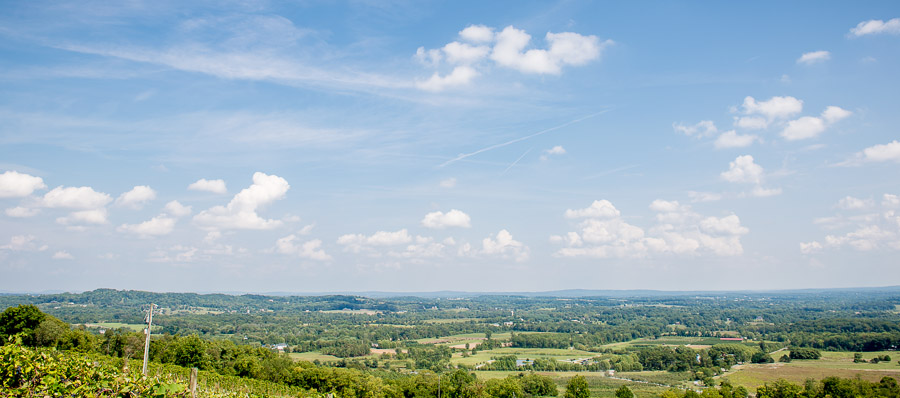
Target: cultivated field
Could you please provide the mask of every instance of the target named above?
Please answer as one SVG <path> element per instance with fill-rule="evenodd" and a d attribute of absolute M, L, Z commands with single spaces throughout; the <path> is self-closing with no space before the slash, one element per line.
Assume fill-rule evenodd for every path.
<path fill-rule="evenodd" d="M 900 366 L 896 361 L 900 356 L 900 352 L 890 351 L 886 352 L 866 352 L 861 354 L 867 361 L 879 355 L 889 355 L 896 358 L 892 361 L 875 364 L 871 363 L 853 363 L 854 352 L 822 352 L 822 357 L 818 360 L 795 360 L 789 363 L 757 364 L 738 365 L 724 375 L 717 378 L 726 378 L 735 385 L 743 385 L 751 391 L 764 384 L 773 382 L 779 379 L 783 379 L 800 384 L 809 379 L 819 380 L 826 377 L 833 376 L 845 378 L 853 378 L 858 377 L 870 381 L 878 381 L 886 375 L 900 380 Z"/>

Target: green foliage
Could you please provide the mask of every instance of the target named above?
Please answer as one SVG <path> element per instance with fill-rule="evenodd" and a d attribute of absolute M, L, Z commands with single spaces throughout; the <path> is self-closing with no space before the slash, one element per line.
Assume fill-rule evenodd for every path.
<path fill-rule="evenodd" d="M 615 394 L 616 398 L 634 398 L 634 394 L 628 386 L 624 385 L 623 385 L 615 391 Z"/>
<path fill-rule="evenodd" d="M 533 373 L 529 373 L 525 375 L 520 375 L 520 382 L 525 393 L 532 396 L 552 396 L 554 397 L 558 395 L 558 391 L 556 383 L 550 377 Z"/>
<path fill-rule="evenodd" d="M 497 398 L 521 398 L 525 395 L 522 386 L 516 378 L 511 377 L 500 379 L 489 379 L 485 384 L 485 392 L 492 397 Z"/>
<path fill-rule="evenodd" d="M 579 375 L 574 377 L 567 383 L 564 395 L 564 398 L 590 398 L 590 393 L 586 379 L 582 376 Z"/>
<path fill-rule="evenodd" d="M 819 350 L 811 348 L 805 348 L 795 347 L 790 349 L 790 359 L 799 359 L 803 360 L 810 359 L 818 359 L 822 356 Z"/>
<path fill-rule="evenodd" d="M 18 305 L 20 306 L 6 308 L 0 315 L 0 341 L 6 341 L 11 336 L 18 334 L 22 334 L 22 338 L 24 343 L 31 346 L 35 345 L 35 329 L 37 329 L 47 316 L 37 307 L 33 305 Z"/>

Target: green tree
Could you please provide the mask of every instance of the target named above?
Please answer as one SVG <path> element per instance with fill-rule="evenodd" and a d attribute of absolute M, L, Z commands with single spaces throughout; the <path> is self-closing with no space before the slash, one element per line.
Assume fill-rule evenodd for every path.
<path fill-rule="evenodd" d="M 530 373 L 521 377 L 520 382 L 526 394 L 529 394 L 533 396 L 557 396 L 558 392 L 556 383 L 550 377 L 533 373 Z"/>
<path fill-rule="evenodd" d="M 627 386 L 623 385 L 615 391 L 615 394 L 616 398 L 634 398 L 634 394 L 631 389 Z"/>
<path fill-rule="evenodd" d="M 47 316 L 34 305 L 18 305 L 20 306 L 7 308 L 0 316 L 0 344 L 5 344 L 8 337 L 19 333 L 24 333 L 23 344 L 35 346 L 34 331 Z"/>
<path fill-rule="evenodd" d="M 567 384 L 565 389 L 564 398 L 590 398 L 590 393 L 586 379 L 582 376 L 578 375 L 569 380 Z"/>

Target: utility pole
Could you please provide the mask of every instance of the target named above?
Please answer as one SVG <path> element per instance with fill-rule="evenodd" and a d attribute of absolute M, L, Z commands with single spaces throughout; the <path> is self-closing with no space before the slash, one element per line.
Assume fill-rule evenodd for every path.
<path fill-rule="evenodd" d="M 149 356 L 149 352 L 151 329 L 152 323 L 153 309 L 155 305 L 151 302 L 147 321 L 147 327 L 145 331 L 146 338 L 145 342 L 144 353 L 143 361 L 142 374 L 147 375 L 147 369 Z"/>

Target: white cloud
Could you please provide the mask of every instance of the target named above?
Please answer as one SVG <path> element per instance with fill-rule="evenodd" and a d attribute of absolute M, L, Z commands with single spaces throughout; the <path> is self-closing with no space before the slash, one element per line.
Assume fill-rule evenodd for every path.
<path fill-rule="evenodd" d="M 493 41 L 494 35 L 493 28 L 482 25 L 471 25 L 459 32 L 459 36 L 466 41 L 477 43 L 484 43 Z"/>
<path fill-rule="evenodd" d="M 815 137 L 825 130 L 825 123 L 821 118 L 806 116 L 795 120 L 789 121 L 787 125 L 780 135 L 789 141 L 812 138 Z"/>
<path fill-rule="evenodd" d="M 268 175 L 257 171 L 253 176 L 253 184 L 249 187 L 236 194 L 227 206 L 216 206 L 201 212 L 193 218 L 194 222 L 203 227 L 222 229 L 270 229 L 282 225 L 282 221 L 262 218 L 257 214 L 257 210 L 263 206 L 283 198 L 290 187 L 286 180 L 276 175 Z"/>
<path fill-rule="evenodd" d="M 47 207 L 54 208 L 92 209 L 101 208 L 113 200 L 108 194 L 94 191 L 91 187 L 65 187 L 60 186 L 55 188 L 47 193 L 43 197 L 42 204 Z"/>
<path fill-rule="evenodd" d="M 448 88 L 467 85 L 483 71 L 490 71 L 490 61 L 497 65 L 517 70 L 524 73 L 559 75 L 564 66 L 580 66 L 598 58 L 605 47 L 614 43 L 610 40 L 601 42 L 596 36 L 586 36 L 571 32 L 554 33 L 548 32 L 545 37 L 548 49 L 527 49 L 532 37 L 522 30 L 509 26 L 496 34 L 493 28 L 481 25 L 472 25 L 459 32 L 460 41 L 454 41 L 447 44 L 439 50 L 420 47 L 416 50 L 415 58 L 425 65 L 436 68 L 444 63 L 455 66 L 450 73 L 444 75 L 435 71 L 429 79 L 416 81 L 416 87 L 422 90 L 437 92 Z"/>
<path fill-rule="evenodd" d="M 615 217 L 588 218 L 578 223 L 578 231 L 573 231 L 561 236 L 551 236 L 550 241 L 566 245 L 554 254 L 561 257 L 631 258 L 644 257 L 656 254 L 698 255 L 705 252 L 723 256 L 731 256 L 743 253 L 740 236 L 749 233 L 748 229 L 742 226 L 738 217 L 734 214 L 723 217 L 704 217 L 692 211 L 690 207 L 676 201 L 653 200 L 649 207 L 656 213 L 657 224 L 648 229 L 627 223 L 617 213 Z"/>
<path fill-rule="evenodd" d="M 844 230 L 845 232 L 825 235 L 824 239 L 807 243 L 801 243 L 801 250 L 805 253 L 828 249 L 837 249 L 845 247 L 859 251 L 888 250 L 900 250 L 900 216 L 895 209 L 900 205 L 900 199 L 894 194 L 885 194 L 877 213 L 871 210 L 876 207 L 875 201 L 870 199 L 861 199 L 850 196 L 845 197 L 839 201 L 836 207 L 849 211 L 864 212 L 849 216 L 839 214 L 833 217 L 827 217 L 817 218 L 814 222 L 829 230 Z"/>
<path fill-rule="evenodd" d="M 10 243 L 5 245 L 0 246 L 0 249 L 6 250 L 17 251 L 25 251 L 36 250 L 37 246 L 35 242 L 35 236 L 31 235 L 15 235 L 10 238 Z"/>
<path fill-rule="evenodd" d="M 852 111 L 848 111 L 836 106 L 828 106 L 823 112 L 821 116 L 828 124 L 834 123 L 852 115 Z"/>
<path fill-rule="evenodd" d="M 347 234 L 340 236 L 337 240 L 338 244 L 345 246 L 345 251 L 350 251 L 356 253 L 369 248 L 377 246 L 386 246 L 406 244 L 412 242 L 412 236 L 408 233 L 407 229 L 401 229 L 395 232 L 383 231 L 378 231 L 372 235 L 368 236 L 361 234 Z"/>
<path fill-rule="evenodd" d="M 421 223 L 424 227 L 435 229 L 442 229 L 452 227 L 471 228 L 471 220 L 469 215 L 457 209 L 452 209 L 446 213 L 439 211 L 433 212 L 426 214 Z"/>
<path fill-rule="evenodd" d="M 744 155 L 742 156 L 738 156 L 734 161 L 730 162 L 729 170 L 721 173 L 721 177 L 727 181 L 738 183 L 754 183 L 758 184 L 762 181 L 764 169 L 756 163 L 751 155 Z"/>
<path fill-rule="evenodd" d="M 494 236 L 490 236 L 482 240 L 482 253 L 489 255 L 498 255 L 504 258 L 512 258 L 519 262 L 526 261 L 529 257 L 530 253 L 530 249 L 521 242 L 515 240 L 511 234 L 506 230 L 502 229 Z"/>
<path fill-rule="evenodd" d="M 688 136 L 704 137 L 711 136 L 717 133 L 718 129 L 712 121 L 707 120 L 703 120 L 692 126 L 686 126 L 680 123 L 673 123 L 673 129 L 678 132 L 680 132 Z"/>
<path fill-rule="evenodd" d="M 802 111 L 803 101 L 797 99 L 793 97 L 787 96 L 783 97 L 779 96 L 775 96 L 766 101 L 758 102 L 753 97 L 749 96 L 745 98 L 742 106 L 745 114 L 759 114 L 764 116 L 770 120 L 789 117 Z"/>
<path fill-rule="evenodd" d="M 509 25 L 496 35 L 496 43 L 490 56 L 498 65 L 518 70 L 524 73 L 551 74 L 560 74 L 562 65 L 581 65 L 599 57 L 601 50 L 612 43 L 609 39 L 602 44 L 596 36 L 583 36 L 577 33 L 565 32 L 556 34 L 548 32 L 545 37 L 550 46 L 549 50 L 535 49 L 524 51 L 531 39 L 530 35 Z"/>
<path fill-rule="evenodd" d="M 443 188 L 452 188 L 456 186 L 457 180 L 455 177 L 453 177 L 440 181 L 439 185 Z"/>
<path fill-rule="evenodd" d="M 44 189 L 47 187 L 41 178 L 14 171 L 7 171 L 0 175 L 0 198 L 25 197 L 32 194 L 35 190 Z"/>
<path fill-rule="evenodd" d="M 205 191 L 219 194 L 223 194 L 227 193 L 227 190 L 225 181 L 221 179 L 209 180 L 205 179 L 201 179 L 189 185 L 188 188 L 190 190 Z"/>
<path fill-rule="evenodd" d="M 763 117 L 753 116 L 745 116 L 741 117 L 736 117 L 734 125 L 739 128 L 750 130 L 757 130 L 764 129 L 768 127 L 768 123 L 767 119 Z"/>
<path fill-rule="evenodd" d="M 756 135 L 745 135 L 737 134 L 734 129 L 721 134 L 714 143 L 714 146 L 719 149 L 730 148 L 740 148 L 752 145 L 758 138 Z"/>
<path fill-rule="evenodd" d="M 767 188 L 760 186 L 756 186 L 751 192 L 751 196 L 758 197 L 768 197 L 780 195 L 782 192 L 782 188 Z"/>
<path fill-rule="evenodd" d="M 811 254 L 819 251 L 823 249 L 823 245 L 817 241 L 814 241 L 806 243 L 800 242 L 800 249 L 803 254 Z"/>
<path fill-rule="evenodd" d="M 423 81 L 419 81 L 416 83 L 417 87 L 423 90 L 436 92 L 441 91 L 449 87 L 453 87 L 466 85 L 479 74 L 473 67 L 463 65 L 455 67 L 449 75 L 441 76 L 437 71 L 427 80 Z"/>
<path fill-rule="evenodd" d="M 295 243 L 298 239 L 297 235 L 291 234 L 291 235 L 281 238 L 276 241 L 276 250 L 278 253 L 285 254 L 296 255 L 302 258 L 306 258 L 321 261 L 329 261 L 333 258 L 322 249 L 322 241 L 318 239 L 312 240 L 298 244 Z"/>
<path fill-rule="evenodd" d="M 541 161 L 545 161 L 549 159 L 550 156 L 557 156 L 566 154 L 566 150 L 561 146 L 558 145 L 544 151 L 540 158 Z"/>
<path fill-rule="evenodd" d="M 478 62 L 486 57 L 490 51 L 490 47 L 484 46 L 474 46 L 464 43 L 454 41 L 445 45 L 442 49 L 445 55 L 447 62 L 454 64 L 460 64 L 467 65 Z"/>
<path fill-rule="evenodd" d="M 850 196 L 848 196 L 838 201 L 837 207 L 848 210 L 853 210 L 864 209 L 869 207 L 874 206 L 874 202 L 870 199 L 863 199 L 857 198 Z"/>
<path fill-rule="evenodd" d="M 580 209 L 567 209 L 565 213 L 565 217 L 570 219 L 581 218 L 612 218 L 617 217 L 621 214 L 613 205 L 612 203 L 607 200 L 595 200 L 588 208 Z"/>
<path fill-rule="evenodd" d="M 802 56 L 795 61 L 799 64 L 804 64 L 808 65 L 829 60 L 830 58 L 830 52 L 826 51 L 815 51 L 802 54 Z"/>
<path fill-rule="evenodd" d="M 125 232 L 135 234 L 144 237 L 167 235 L 173 231 L 176 221 L 174 218 L 167 217 L 163 215 L 159 215 L 149 220 L 138 224 L 124 224 L 116 229 L 120 232 Z"/>
<path fill-rule="evenodd" d="M 134 209 L 140 209 L 147 202 L 156 199 L 156 192 L 148 186 L 135 186 L 133 189 L 120 195 L 116 200 L 116 205 L 133 208 Z"/>
<path fill-rule="evenodd" d="M 165 213 L 177 218 L 183 217 L 191 214 L 192 210 L 192 206 L 185 206 L 176 200 L 174 200 L 167 203 L 164 208 Z"/>
<path fill-rule="evenodd" d="M 70 213 L 68 216 L 56 218 L 57 223 L 64 225 L 83 224 L 95 224 L 100 225 L 108 223 L 107 216 L 107 211 L 106 208 L 96 209 L 77 211 Z"/>
<path fill-rule="evenodd" d="M 889 143 L 876 145 L 864 149 L 861 154 L 862 158 L 867 161 L 878 162 L 891 161 L 900 162 L 900 142 L 896 140 Z"/>
<path fill-rule="evenodd" d="M 74 258 L 71 254 L 66 251 L 57 251 L 52 255 L 52 259 L 59 260 L 70 260 Z"/>
<path fill-rule="evenodd" d="M 164 263 L 185 263 L 194 261 L 199 250 L 198 248 L 191 246 L 176 245 L 166 249 L 158 249 L 150 253 L 148 261 Z"/>
<path fill-rule="evenodd" d="M 718 193 L 709 192 L 705 192 L 689 191 L 688 196 L 692 202 L 708 202 L 717 201 L 722 199 L 722 195 Z"/>
<path fill-rule="evenodd" d="M 30 208 L 19 206 L 11 208 L 5 209 L 5 214 L 10 217 L 23 218 L 31 217 L 37 215 L 40 211 L 40 209 L 34 208 Z"/>
<path fill-rule="evenodd" d="M 870 20 L 861 22 L 855 27 L 850 30 L 850 35 L 853 37 L 858 37 L 866 35 L 887 33 L 888 34 L 900 34 L 900 18 L 895 18 L 885 22 L 882 20 Z"/>
<path fill-rule="evenodd" d="M 443 57 L 441 50 L 433 49 L 427 50 L 423 47 L 419 47 L 415 55 L 416 59 L 423 64 L 431 66 L 437 66 L 441 61 Z"/>

